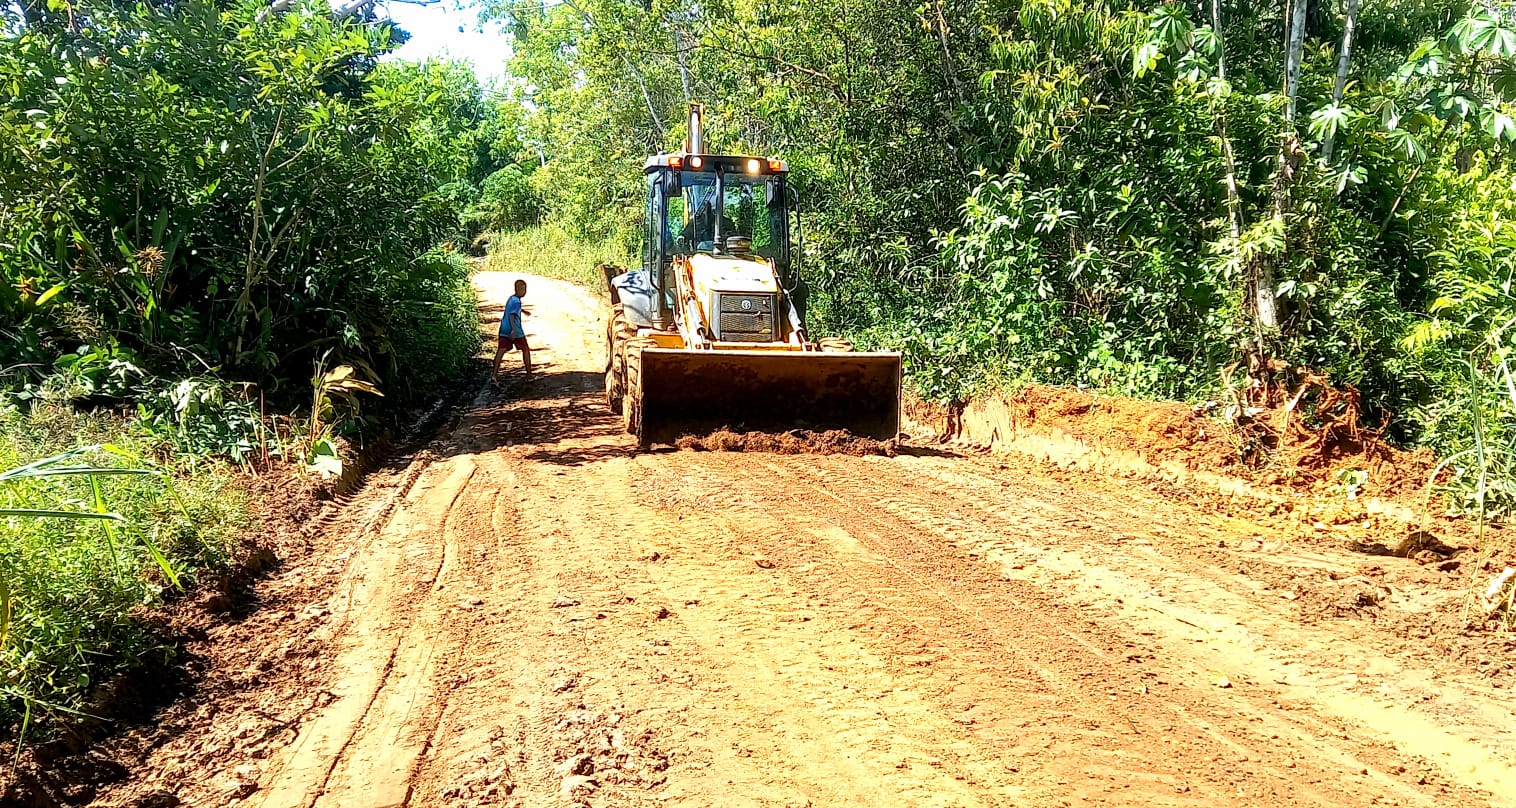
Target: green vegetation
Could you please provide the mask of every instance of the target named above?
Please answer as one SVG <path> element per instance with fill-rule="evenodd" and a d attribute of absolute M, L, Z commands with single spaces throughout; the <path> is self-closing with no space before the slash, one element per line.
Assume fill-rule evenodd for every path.
<path fill-rule="evenodd" d="M 141 615 L 221 567 L 249 519 L 236 464 L 284 460 L 324 475 L 340 471 L 339 438 L 360 431 L 382 404 L 429 395 L 464 371 L 480 343 L 466 247 L 484 227 L 520 226 L 533 215 L 520 197 L 516 107 L 486 95 L 467 65 L 380 60 L 406 36 L 364 3 L 337 8 L 315 0 L 149 3 L 19 1 L 0 4 L 0 671 L 0 723 L 17 729 L 35 717 L 80 710 L 93 688 L 118 672 L 170 652 L 141 623 Z"/>
<path fill-rule="evenodd" d="M 469 193 L 442 193 L 444 186 L 465 181 L 476 154 L 473 128 L 488 109 L 469 69 L 450 63 L 376 63 L 397 36 L 392 27 L 360 14 L 338 20 L 326 4 L 304 3 L 270 14 L 263 3 L 144 5 L 87 2 L 65 6 L 40 5 L 12 24 L 0 50 L 0 131 L 0 287 L 1 367 L 11 369 L 12 382 L 44 379 L 58 358 L 88 344 L 93 363 L 125 362 L 166 379 L 205 371 L 279 390 L 281 381 L 307 378 L 314 361 L 330 349 L 384 369 L 398 358 L 394 335 L 424 328 L 450 349 L 462 344 L 457 315 L 468 283 L 427 253 L 443 242 L 463 239 L 460 217 Z"/>
<path fill-rule="evenodd" d="M 592 240 L 574 231 L 563 221 L 554 222 L 521 230 L 494 233 L 489 236 L 490 250 L 484 266 L 485 270 L 510 273 L 525 273 L 575 282 L 597 291 L 603 289 L 604 281 L 595 268 L 602 263 L 613 263 L 629 267 L 634 253 L 618 238 L 604 238 Z"/>
<path fill-rule="evenodd" d="M 902 349 L 912 385 L 931 398 L 962 397 L 987 387 L 1028 381 L 1086 385 L 1135 395 L 1278 406 L 1305 390 L 1300 412 L 1323 423 L 1359 415 L 1392 438 L 1456 453 L 1474 445 L 1473 420 L 1464 398 L 1469 362 L 1494 391 L 1495 371 L 1513 346 L 1512 142 L 1516 142 L 1516 26 L 1507 10 L 1462 2 L 1116 3 L 1075 0 L 791 5 L 589 0 L 570 4 L 501 3 L 485 10 L 514 36 L 513 72 L 522 79 L 522 132 L 543 161 L 532 176 L 548 218 L 587 238 L 635 241 L 643 155 L 679 147 L 688 100 L 711 104 L 708 150 L 775 154 L 789 160 L 804 207 L 805 261 L 813 317 L 866 345 Z M 1516 404 L 1489 395 L 1486 429 L 1512 433 Z M 1360 395 L 1320 397 L 1339 410 L 1315 413 L 1317 379 Z"/>
<path fill-rule="evenodd" d="M 161 467 L 145 457 L 162 444 L 149 434 L 123 434 L 120 417 L 77 413 L 71 406 L 39 405 L 24 413 L 13 407 L 0 409 L 0 665 L 6 673 L 0 686 L 0 720 L 10 723 L 62 712 L 88 711 L 88 695 L 120 669 L 167 657 L 172 652 L 140 622 L 139 613 L 189 584 L 199 571 L 224 566 L 239 534 L 249 525 L 244 496 L 226 468 L 209 463 L 182 469 Z"/>

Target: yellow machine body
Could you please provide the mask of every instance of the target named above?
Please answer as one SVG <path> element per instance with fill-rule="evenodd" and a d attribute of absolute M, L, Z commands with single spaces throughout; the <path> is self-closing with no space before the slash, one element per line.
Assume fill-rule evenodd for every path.
<path fill-rule="evenodd" d="M 765 158 L 702 153 L 699 105 L 691 108 L 691 142 L 682 153 L 652 157 L 645 170 L 649 179 L 648 227 L 643 269 L 619 274 L 606 271 L 614 311 L 607 337 L 607 396 L 642 447 L 725 428 L 741 431 L 841 430 L 880 440 L 895 440 L 900 428 L 901 356 L 891 352 L 855 352 L 844 339 L 811 339 L 806 330 L 795 290 L 801 285 L 789 262 L 790 199 L 783 162 Z"/>

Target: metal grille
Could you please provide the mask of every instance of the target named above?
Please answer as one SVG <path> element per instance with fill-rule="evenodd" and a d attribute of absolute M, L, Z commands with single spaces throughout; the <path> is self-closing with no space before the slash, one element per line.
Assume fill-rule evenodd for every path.
<path fill-rule="evenodd" d="M 722 341 L 743 342 L 767 342 L 775 339 L 774 322 L 775 296 L 770 294 L 749 294 L 719 293 L 717 319 L 719 337 Z"/>

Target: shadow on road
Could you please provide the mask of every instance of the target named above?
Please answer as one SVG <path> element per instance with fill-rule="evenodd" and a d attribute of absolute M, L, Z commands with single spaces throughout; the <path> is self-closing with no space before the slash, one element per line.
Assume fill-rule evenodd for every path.
<path fill-rule="evenodd" d="M 630 455 L 632 450 L 621 437 L 624 433 L 620 417 L 611 412 L 604 399 L 602 373 L 576 370 L 554 371 L 549 365 L 529 381 L 516 370 L 502 375 L 500 382 L 487 387 L 476 401 L 476 407 L 465 416 L 454 437 L 453 452 L 476 453 L 520 445 L 538 447 L 528 459 L 574 466 L 597 460 Z"/>
<path fill-rule="evenodd" d="M 527 460 L 565 467 L 575 467 L 607 460 L 637 456 L 639 452 L 625 434 L 621 417 L 611 411 L 604 398 L 602 373 L 578 370 L 555 371 L 549 364 L 529 381 L 515 369 L 502 375 L 500 383 L 488 386 L 476 401 L 476 407 L 463 417 L 447 454 L 488 452 L 507 447 L 528 446 L 533 450 L 522 456 Z M 960 458 L 966 455 L 941 446 L 900 445 L 895 453 L 915 457 Z"/>
<path fill-rule="evenodd" d="M 905 456 L 959 459 L 968 456 L 963 453 L 949 449 L 932 446 L 902 444 L 896 448 L 896 454 Z"/>
<path fill-rule="evenodd" d="M 560 466 L 575 467 L 611 459 L 635 457 L 639 451 L 629 445 L 595 445 L 596 446 L 560 448 L 538 450 L 526 455 L 524 459 Z"/>

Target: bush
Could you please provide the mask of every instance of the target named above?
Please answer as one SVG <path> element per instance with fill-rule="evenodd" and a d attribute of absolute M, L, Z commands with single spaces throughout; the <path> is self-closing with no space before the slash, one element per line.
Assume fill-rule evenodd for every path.
<path fill-rule="evenodd" d="M 479 198 L 464 215 L 465 227 L 473 234 L 502 231 L 515 231 L 538 224 L 543 212 L 542 201 L 528 176 L 517 166 L 511 164 L 489 175 L 482 183 Z"/>
<path fill-rule="evenodd" d="M 392 29 L 361 14 L 337 21 L 326 3 L 303 2 L 284 12 L 267 15 L 268 3 L 245 0 L 224 4 L 198 0 L 161 7 L 86 0 L 67 11 L 91 23 L 76 30 L 39 5 L 40 18 L 0 26 L 0 116 L 0 329 L 0 370 L 12 369 L 9 385 L 49 374 L 54 361 L 86 344 L 95 350 L 122 350 L 150 374 L 166 378 L 211 372 L 300 398 L 314 360 L 334 349 L 341 358 L 374 362 L 392 324 L 416 322 L 416 315 L 395 317 L 394 309 L 440 299 L 430 267 L 414 258 L 460 233 L 461 196 L 453 186 L 466 174 L 474 147 L 470 130 L 481 111 L 482 93 L 466 66 L 377 61 L 392 45 Z"/>
<path fill-rule="evenodd" d="M 13 406 L 0 405 L 0 509 L 43 509 L 77 513 L 116 512 L 122 521 L 0 515 L 0 664 L 7 673 L 0 687 L 0 722 L 13 723 L 22 718 L 81 710 L 90 691 L 118 672 L 164 657 L 170 652 L 144 625 L 139 614 L 204 571 L 225 565 L 232 542 L 249 524 L 245 498 L 225 467 L 199 464 L 192 475 L 121 474 L 127 470 L 156 468 L 144 458 L 158 449 L 153 441 L 135 437 L 106 448 L 65 456 L 57 465 L 98 467 L 114 473 L 98 476 L 43 477 L 5 473 L 29 463 L 116 438 L 133 430 L 117 416 L 79 414 L 66 407 L 38 403 L 26 415 Z"/>
<path fill-rule="evenodd" d="M 418 258 L 408 293 L 391 304 L 390 319 L 385 332 L 388 336 L 388 378 L 407 392 L 435 390 L 438 384 L 461 375 L 469 360 L 479 352 L 481 341 L 477 298 L 470 279 L 472 267 L 466 258 L 453 251 L 434 250 Z"/>

